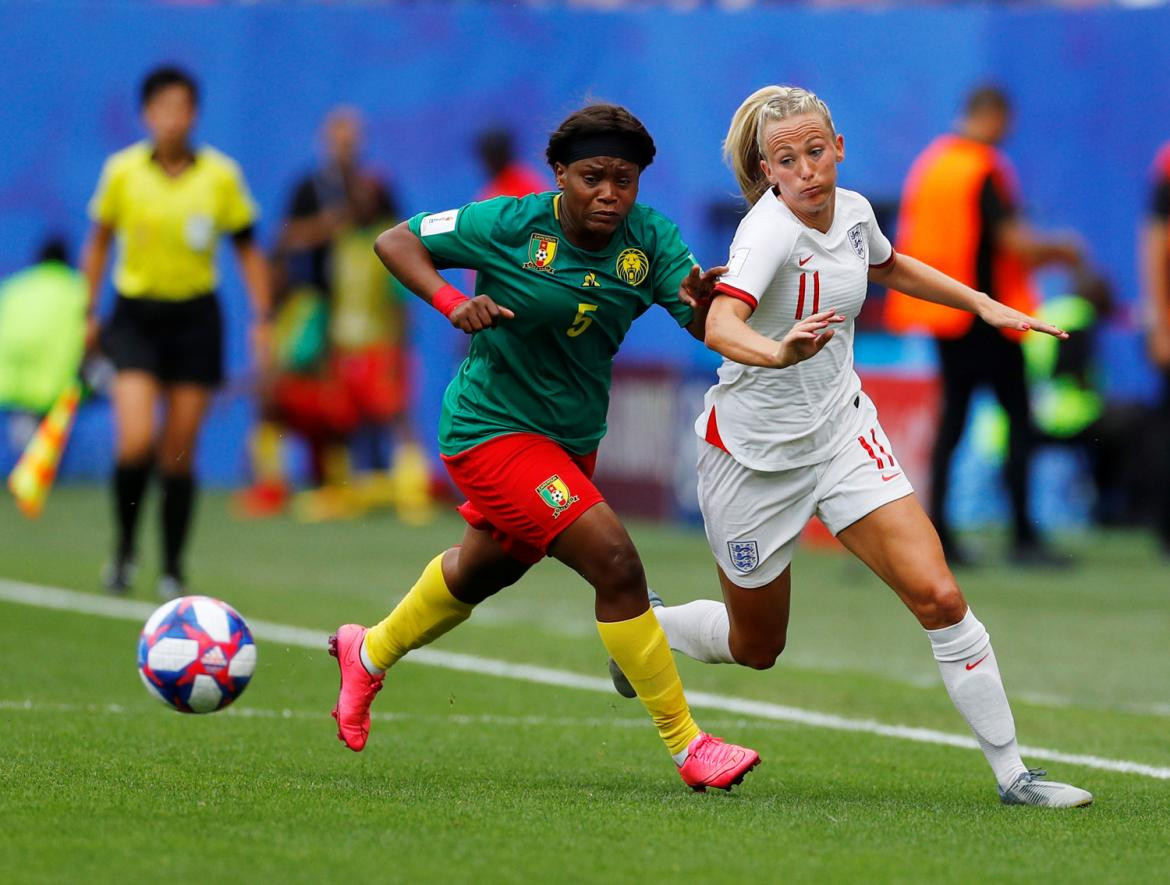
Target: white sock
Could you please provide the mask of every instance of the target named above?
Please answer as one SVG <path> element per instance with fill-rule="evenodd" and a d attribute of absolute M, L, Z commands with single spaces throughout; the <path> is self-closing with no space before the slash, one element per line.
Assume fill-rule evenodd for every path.
<path fill-rule="evenodd" d="M 926 631 L 947 690 L 955 706 L 971 727 L 1001 787 L 1006 787 L 1027 770 L 1020 756 L 1017 744 L 1013 717 L 986 629 L 969 608 L 960 623 L 942 629 Z"/>
<path fill-rule="evenodd" d="M 363 665 L 369 674 L 373 676 L 383 675 L 385 671 L 375 666 L 368 654 L 365 644 L 364 637 L 360 647 L 360 658 Z"/>
<path fill-rule="evenodd" d="M 735 663 L 729 647 L 729 619 L 724 603 L 704 599 L 677 606 L 660 606 L 653 609 L 672 649 L 703 663 Z"/>

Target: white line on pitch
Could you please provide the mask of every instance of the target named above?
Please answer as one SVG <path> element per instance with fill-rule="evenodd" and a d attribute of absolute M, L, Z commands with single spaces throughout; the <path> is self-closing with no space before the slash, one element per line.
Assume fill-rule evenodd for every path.
<path fill-rule="evenodd" d="M 788 722 L 840 731 L 859 732 L 924 743 L 974 749 L 978 746 L 974 738 L 932 730 L 850 718 L 761 701 L 688 691 L 687 696 L 692 706 L 761 719 Z M 608 694 L 614 692 L 610 680 L 555 669 L 485 658 L 473 655 L 423 648 L 412 652 L 406 661 L 459 671 Z M 156 608 L 151 603 L 106 597 L 49 587 L 0 579 L 0 600 L 40 607 L 126 620 L 145 620 Z M 1069 753 L 1040 747 L 1020 746 L 1023 755 L 1045 760 L 1170 781 L 1170 769 L 1132 761 Z M 277 643 L 323 650 L 328 636 L 324 632 L 264 621 L 247 619 L 255 637 Z"/>
<path fill-rule="evenodd" d="M 402 711 L 371 711 L 371 720 L 383 722 L 419 722 L 446 725 L 472 726 L 576 728 L 619 728 L 644 729 L 647 724 L 645 716 L 629 717 L 593 717 L 480 714 L 425 714 Z M 0 712 L 23 712 L 33 714 L 142 715 L 155 716 L 162 707 L 158 702 L 126 705 L 117 703 L 85 704 L 50 702 L 26 698 L 19 700 L 0 700 Z M 328 718 L 324 708 L 316 710 L 273 709 L 231 705 L 219 715 L 234 718 L 276 720 L 303 720 L 319 722 Z M 771 729 L 789 728 L 787 723 L 744 718 L 704 720 L 712 727 L 725 728 L 761 727 Z"/>

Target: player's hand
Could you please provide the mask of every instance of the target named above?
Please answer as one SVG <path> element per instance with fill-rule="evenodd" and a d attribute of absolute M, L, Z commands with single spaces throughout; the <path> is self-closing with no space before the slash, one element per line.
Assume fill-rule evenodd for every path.
<path fill-rule="evenodd" d="M 835 309 L 832 309 L 813 314 L 795 324 L 782 340 L 776 354 L 776 368 L 784 368 L 808 359 L 820 352 L 835 334 L 835 330 L 829 326 L 845 322 L 845 317 L 836 313 Z"/>
<path fill-rule="evenodd" d="M 719 277 L 726 273 L 729 268 L 725 266 L 712 267 L 703 273 L 698 265 L 693 265 L 688 276 L 680 283 L 679 296 L 682 301 L 693 309 L 700 310 L 708 308 L 714 295 L 714 289 Z"/>
<path fill-rule="evenodd" d="M 500 321 L 513 319 L 515 315 L 510 309 L 497 305 L 489 295 L 479 295 L 458 305 L 451 313 L 449 317 L 451 324 L 465 333 L 472 334 L 498 325 Z"/>
<path fill-rule="evenodd" d="M 983 305 L 980 312 L 980 317 L 992 327 L 1004 329 L 1012 329 L 1018 331 L 1035 331 L 1045 333 L 1062 340 L 1069 338 L 1067 332 L 999 302 L 989 299 Z"/>

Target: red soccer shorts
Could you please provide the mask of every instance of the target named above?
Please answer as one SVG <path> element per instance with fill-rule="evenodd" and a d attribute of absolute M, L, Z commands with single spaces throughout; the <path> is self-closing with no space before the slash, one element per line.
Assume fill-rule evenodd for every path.
<path fill-rule="evenodd" d="M 449 475 L 468 500 L 457 509 L 472 528 L 489 532 L 508 555 L 524 563 L 534 564 L 542 559 L 555 538 L 587 510 L 605 499 L 591 481 L 597 454 L 572 455 L 547 437 L 519 432 L 490 439 L 454 456 L 441 456 Z"/>
<path fill-rule="evenodd" d="M 335 354 L 331 360 L 331 373 L 338 381 L 362 418 L 380 422 L 388 421 L 405 410 L 409 390 L 406 355 L 402 349 L 388 344 L 372 345 L 359 351 Z"/>

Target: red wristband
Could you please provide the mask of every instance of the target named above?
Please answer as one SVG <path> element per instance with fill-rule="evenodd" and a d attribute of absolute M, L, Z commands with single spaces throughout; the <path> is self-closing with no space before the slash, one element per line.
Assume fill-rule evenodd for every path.
<path fill-rule="evenodd" d="M 452 312 L 461 304 L 471 299 L 450 284 L 446 284 L 432 295 L 432 306 L 444 315 L 449 318 Z"/>

